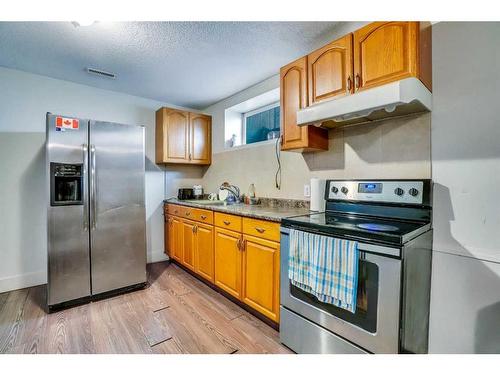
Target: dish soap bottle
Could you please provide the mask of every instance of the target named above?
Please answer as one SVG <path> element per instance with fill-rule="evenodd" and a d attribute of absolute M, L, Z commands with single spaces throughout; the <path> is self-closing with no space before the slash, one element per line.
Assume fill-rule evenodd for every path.
<path fill-rule="evenodd" d="M 251 183 L 248 190 L 248 194 L 249 198 L 255 198 L 256 196 L 256 192 L 254 183 Z"/>

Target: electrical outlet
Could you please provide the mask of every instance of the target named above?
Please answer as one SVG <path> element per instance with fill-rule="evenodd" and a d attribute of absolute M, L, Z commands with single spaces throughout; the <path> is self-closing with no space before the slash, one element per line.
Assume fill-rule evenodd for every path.
<path fill-rule="evenodd" d="M 310 189 L 310 185 L 306 184 L 304 186 L 304 196 L 306 197 L 310 197 L 311 193 Z"/>

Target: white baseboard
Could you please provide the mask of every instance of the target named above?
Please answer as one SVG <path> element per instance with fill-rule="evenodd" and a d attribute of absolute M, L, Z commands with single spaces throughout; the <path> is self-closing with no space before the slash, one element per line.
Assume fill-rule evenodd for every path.
<path fill-rule="evenodd" d="M 18 275 L 6 277 L 0 279 L 0 293 L 30 287 L 47 283 L 47 276 L 46 271 L 40 271 L 36 272 L 27 273 L 22 275 Z"/>
<path fill-rule="evenodd" d="M 163 250 L 159 250 L 161 251 L 153 251 L 153 252 L 148 254 L 148 258 L 147 262 L 150 263 L 154 263 L 168 260 L 169 259 L 167 255 L 165 254 Z"/>

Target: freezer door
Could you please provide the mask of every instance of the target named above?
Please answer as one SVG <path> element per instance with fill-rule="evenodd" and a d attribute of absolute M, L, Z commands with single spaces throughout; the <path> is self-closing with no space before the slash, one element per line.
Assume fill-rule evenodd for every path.
<path fill-rule="evenodd" d="M 145 162 L 144 127 L 103 122 L 90 121 L 90 191 L 91 201 L 90 206 L 92 290 L 93 295 L 145 282 L 146 278 L 145 198 Z"/>
<path fill-rule="evenodd" d="M 84 297 L 90 296 L 89 214 L 88 175 L 88 120 L 71 118 L 51 114 L 47 114 L 46 125 L 46 173 L 47 179 L 48 265 L 48 305 L 50 306 Z"/>

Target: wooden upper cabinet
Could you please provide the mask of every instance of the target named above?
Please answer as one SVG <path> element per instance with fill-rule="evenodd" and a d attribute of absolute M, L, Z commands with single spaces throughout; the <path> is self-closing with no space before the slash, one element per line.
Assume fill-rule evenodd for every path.
<path fill-rule="evenodd" d="M 210 164 L 211 160 L 211 117 L 206 115 L 190 113 L 189 115 L 190 133 L 190 153 L 189 157 L 191 163 L 200 164 Z"/>
<path fill-rule="evenodd" d="M 374 22 L 354 32 L 353 46 L 354 52 L 354 62 L 355 92 L 410 77 L 418 77 L 430 91 L 432 87 L 431 72 L 431 42 L 430 25 L 422 22 Z"/>
<path fill-rule="evenodd" d="M 324 150 L 328 150 L 328 135 L 326 130 L 311 126 L 297 126 L 297 110 L 307 107 L 307 57 L 303 57 L 281 68 L 280 73 L 280 115 L 282 138 L 282 150 L 292 150 L 303 151 Z"/>
<path fill-rule="evenodd" d="M 211 160 L 211 117 L 206 115 L 196 114 L 181 110 L 166 108 L 160 108 L 156 113 L 156 163 L 199 164 L 210 164 Z"/>
<path fill-rule="evenodd" d="M 309 54 L 307 58 L 308 64 L 308 80 L 309 106 L 324 100 L 347 95 L 353 92 L 354 85 L 353 76 L 352 53 L 352 34 L 349 34 Z"/>

